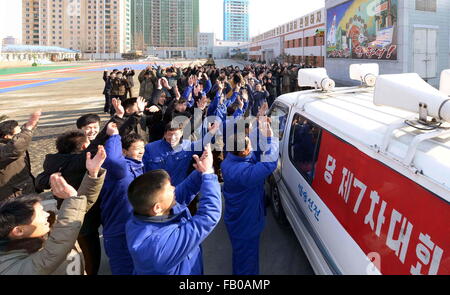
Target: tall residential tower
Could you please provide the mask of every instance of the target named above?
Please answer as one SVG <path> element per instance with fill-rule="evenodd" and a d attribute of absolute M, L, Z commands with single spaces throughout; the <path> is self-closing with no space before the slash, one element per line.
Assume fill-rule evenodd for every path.
<path fill-rule="evenodd" d="M 22 28 L 23 44 L 33 45 L 56 46 L 78 50 L 84 53 L 99 54 L 118 54 L 128 52 L 131 48 L 130 23 L 130 0 L 104 0 L 100 1 L 90 0 L 22 0 Z"/>
<path fill-rule="evenodd" d="M 224 0 L 224 41 L 232 41 L 245 42 L 249 41 L 249 0 Z"/>

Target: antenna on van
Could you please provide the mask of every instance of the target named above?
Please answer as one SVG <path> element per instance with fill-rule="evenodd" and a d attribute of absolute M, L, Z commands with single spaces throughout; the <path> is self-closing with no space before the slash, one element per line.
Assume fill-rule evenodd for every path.
<path fill-rule="evenodd" d="M 376 63 L 373 63 L 369 64 L 354 64 L 350 65 L 350 70 L 349 68 L 350 75 L 350 79 L 358 81 L 360 81 L 362 86 L 373 87 L 375 86 L 377 78 L 379 75 L 379 65 Z"/>
<path fill-rule="evenodd" d="M 314 87 L 315 89 L 319 89 L 323 91 L 329 91 L 333 90 L 335 86 L 335 82 L 329 78 L 327 72 L 325 68 L 313 68 L 309 69 L 300 69 L 298 73 L 298 85 L 301 87 Z"/>
<path fill-rule="evenodd" d="M 382 75 L 378 77 L 374 93 L 374 104 L 389 106 L 419 114 L 418 121 L 406 121 L 405 123 L 415 128 L 422 130 L 433 130 L 440 127 L 444 121 L 450 122 L 450 101 L 449 97 L 426 82 L 416 73 L 404 74 Z"/>

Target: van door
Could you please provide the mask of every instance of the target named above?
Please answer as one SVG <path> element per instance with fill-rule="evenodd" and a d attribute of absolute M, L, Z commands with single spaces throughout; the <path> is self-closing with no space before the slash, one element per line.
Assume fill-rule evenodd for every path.
<path fill-rule="evenodd" d="M 279 102 L 275 102 L 270 111 L 268 116 L 272 119 L 272 126 L 274 130 L 274 137 L 278 137 L 280 143 L 280 147 L 283 146 L 283 141 L 285 137 L 286 124 L 289 111 L 289 108 L 285 105 Z M 282 165 L 282 161 L 280 160 L 278 162 L 278 166 L 276 170 L 273 174 L 277 180 L 281 177 Z M 280 155 L 279 159 L 283 159 L 282 158 L 282 148 L 279 149 Z"/>

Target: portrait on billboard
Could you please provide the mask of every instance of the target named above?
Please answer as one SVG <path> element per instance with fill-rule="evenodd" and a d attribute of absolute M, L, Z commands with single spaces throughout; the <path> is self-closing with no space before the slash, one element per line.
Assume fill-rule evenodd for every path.
<path fill-rule="evenodd" d="M 383 60 L 397 60 L 397 20 L 398 0 L 351 0 L 327 10 L 327 35 L 326 42 L 328 58 L 376 59 Z"/>

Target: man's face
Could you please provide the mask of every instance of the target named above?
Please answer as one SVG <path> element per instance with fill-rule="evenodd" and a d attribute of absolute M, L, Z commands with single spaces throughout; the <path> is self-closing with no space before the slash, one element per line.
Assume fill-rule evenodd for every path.
<path fill-rule="evenodd" d="M 95 139 L 99 133 L 100 129 L 100 123 L 98 122 L 94 123 L 92 123 L 81 128 L 82 132 L 83 131 L 90 141 L 96 140 Z"/>
<path fill-rule="evenodd" d="M 256 85 L 256 91 L 260 92 L 261 90 L 262 92 L 262 86 L 263 85 L 260 84 Z"/>
<path fill-rule="evenodd" d="M 158 103 L 160 105 L 164 105 L 166 101 L 166 96 L 163 95 L 159 98 Z"/>
<path fill-rule="evenodd" d="M 175 188 L 168 179 L 166 183 L 163 187 L 159 195 L 159 198 L 158 203 L 161 210 L 162 215 L 170 215 L 170 212 L 172 209 L 176 204 L 175 192 Z"/>
<path fill-rule="evenodd" d="M 117 74 L 117 78 L 120 79 L 124 76 L 121 74 Z"/>
<path fill-rule="evenodd" d="M 139 161 L 142 161 L 144 155 L 145 149 L 145 143 L 142 141 L 138 141 L 134 143 L 133 143 L 128 150 L 123 150 L 125 157 Z"/>
<path fill-rule="evenodd" d="M 178 112 L 182 113 L 186 111 L 187 107 L 186 103 L 182 103 L 184 104 L 176 104 L 175 106 L 175 110 Z"/>
<path fill-rule="evenodd" d="M 174 148 L 179 145 L 183 134 L 181 130 L 178 130 L 174 131 L 167 131 L 164 136 L 165 140 Z"/>
<path fill-rule="evenodd" d="M 12 239 L 39 238 L 42 237 L 49 233 L 50 229 L 50 225 L 48 221 L 50 214 L 43 210 L 43 206 L 39 202 L 34 205 L 34 212 L 31 223 L 27 225 L 21 225 L 16 227 L 12 232 L 9 237 Z"/>

